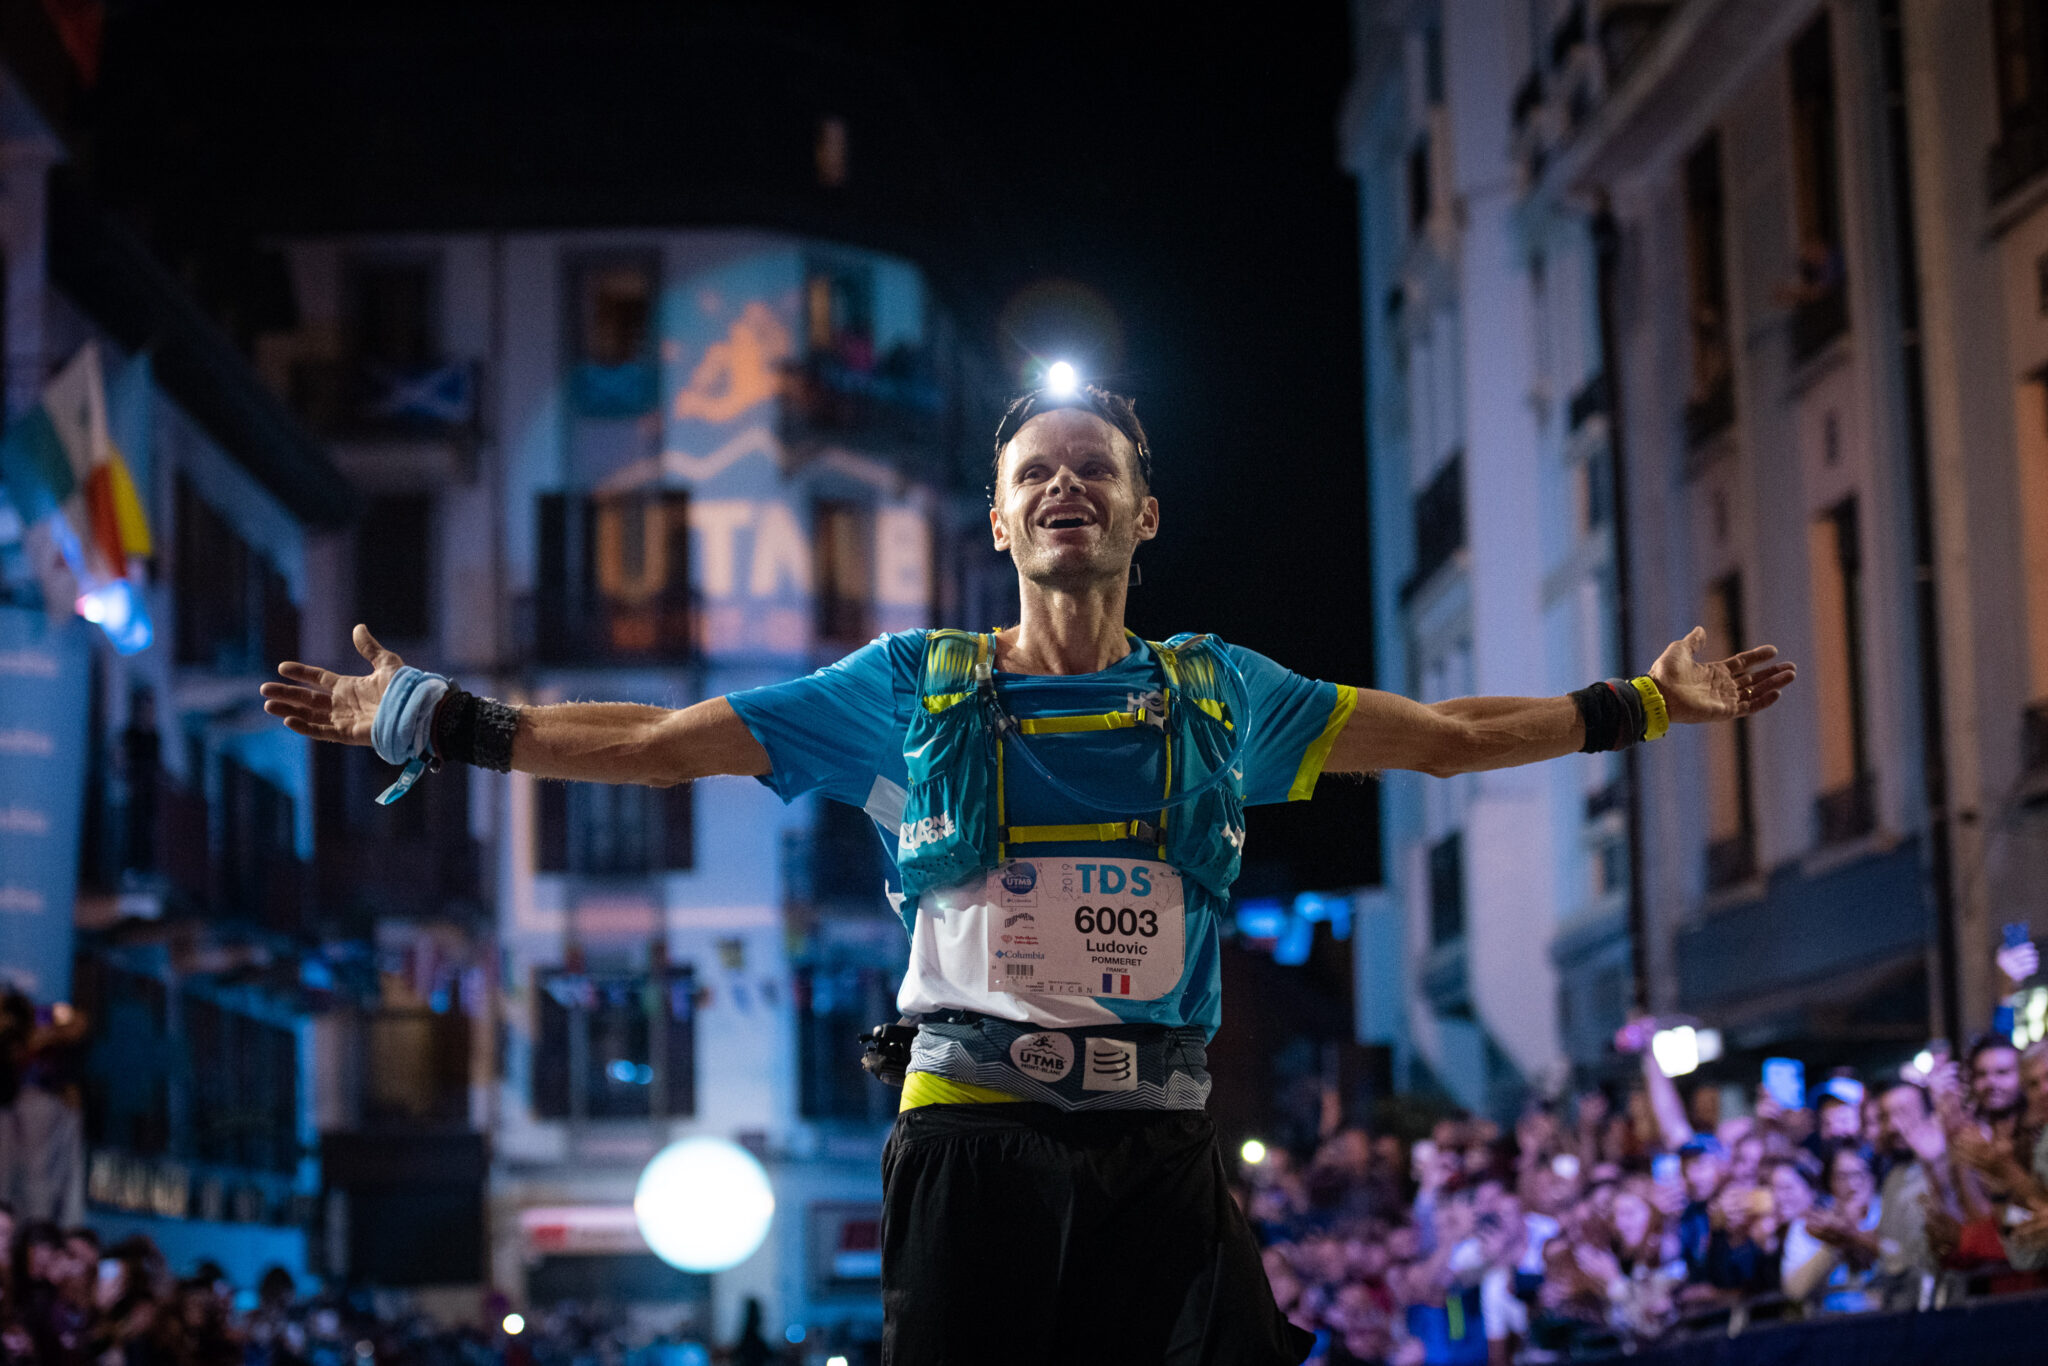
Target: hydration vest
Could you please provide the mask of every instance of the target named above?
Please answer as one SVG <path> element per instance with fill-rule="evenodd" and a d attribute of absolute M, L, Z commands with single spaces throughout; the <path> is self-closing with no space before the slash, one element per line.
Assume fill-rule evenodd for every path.
<path fill-rule="evenodd" d="M 1162 644 L 1147 642 L 1161 663 L 1166 684 L 1160 693 L 1137 699 L 1122 713 L 1008 719 L 993 685 L 993 636 L 958 630 L 930 631 L 919 676 L 919 696 L 904 743 L 909 785 L 901 819 L 897 856 L 908 923 L 917 896 L 1006 862 L 1035 844 L 1084 842 L 1143 843 L 1158 858 L 1217 895 L 1224 895 L 1238 874 L 1244 830 L 1243 774 L 1240 767 L 1191 802 L 1141 818 L 1095 823 L 1032 826 L 1009 823 L 1005 788 L 1009 747 L 1026 739 L 1145 726 L 1160 729 L 1164 745 L 1164 799 L 1210 776 L 1230 757 L 1236 725 L 1224 689 L 1219 643 L 1211 636 L 1182 634 Z M 1038 739 L 1039 755 L 1057 772 L 1057 739 Z"/>

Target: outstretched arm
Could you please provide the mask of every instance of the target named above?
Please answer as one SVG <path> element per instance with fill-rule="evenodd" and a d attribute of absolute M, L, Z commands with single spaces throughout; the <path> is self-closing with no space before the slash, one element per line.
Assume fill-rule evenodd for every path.
<path fill-rule="evenodd" d="M 511 761 L 515 769 L 548 778 L 664 786 L 711 775 L 755 775 L 769 772 L 769 756 L 722 696 L 679 710 L 627 703 L 572 703 L 519 709 Z M 278 672 L 290 682 L 262 684 L 265 710 L 298 734 L 336 743 L 369 746 L 378 703 L 404 661 L 358 624 L 353 643 L 372 667 L 369 675 L 344 675 L 298 662 L 282 663 Z"/>
<path fill-rule="evenodd" d="M 1439 776 L 1532 764 L 1579 750 L 1585 742 L 1584 724 L 1572 698 L 1468 697 L 1427 705 L 1391 693 L 1360 689 L 1354 711 L 1332 749 L 1326 771 L 1363 773 L 1402 768 Z M 1778 661 L 1775 646 L 1760 646 L 1719 661 L 1699 661 L 1694 654 L 1705 642 L 1704 628 L 1668 646 L 1648 673 L 1663 695 L 1673 724 L 1695 724 L 1753 715 L 1771 706 L 1796 675 L 1793 664 Z"/>

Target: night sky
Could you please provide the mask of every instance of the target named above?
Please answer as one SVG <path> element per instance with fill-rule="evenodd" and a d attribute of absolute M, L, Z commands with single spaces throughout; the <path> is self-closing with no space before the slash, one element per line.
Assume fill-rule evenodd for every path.
<path fill-rule="evenodd" d="M 1367 520 L 1355 206 L 1336 151 L 1336 119 L 1352 56 L 1343 4 L 1289 5 L 1283 18 L 1155 6 L 1005 6 L 1003 27 L 981 6 L 333 6 L 195 7 L 157 3 L 114 8 L 79 167 L 228 324 L 248 337 L 289 307 L 260 248 L 266 234 L 304 230 L 758 224 L 881 247 L 917 259 L 1004 381 L 1019 377 L 1028 349 L 1072 353 L 1092 376 L 1136 397 L 1155 446 L 1163 537 L 1140 556 L 1147 582 L 1133 593 L 1129 624 L 1145 635 L 1209 629 L 1318 677 L 1370 681 Z M 1369 882 L 1378 876 L 1370 788 L 1333 782 L 1313 805 L 1255 816 L 1245 891 Z M 812 145 L 824 116 L 846 119 L 851 157 L 844 187 L 818 185 Z"/>

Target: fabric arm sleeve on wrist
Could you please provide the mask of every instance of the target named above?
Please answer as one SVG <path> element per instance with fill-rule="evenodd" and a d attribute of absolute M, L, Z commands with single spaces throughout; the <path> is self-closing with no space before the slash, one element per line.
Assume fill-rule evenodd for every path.
<path fill-rule="evenodd" d="M 499 772 L 510 772 L 518 708 L 498 701 L 453 689 L 435 720 L 435 746 L 444 758 Z"/>

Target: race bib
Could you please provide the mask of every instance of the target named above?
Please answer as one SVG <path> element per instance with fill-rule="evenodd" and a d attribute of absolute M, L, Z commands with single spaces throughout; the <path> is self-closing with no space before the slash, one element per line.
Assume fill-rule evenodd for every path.
<path fill-rule="evenodd" d="M 1043 994 L 1151 1000 L 1167 997 L 1179 984 L 1184 968 L 1185 918 L 1183 879 L 1171 866 L 1152 861 L 1119 859 L 1024 859 L 1011 862 L 986 873 L 988 990 L 1024 995 Z"/>

